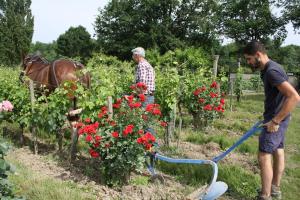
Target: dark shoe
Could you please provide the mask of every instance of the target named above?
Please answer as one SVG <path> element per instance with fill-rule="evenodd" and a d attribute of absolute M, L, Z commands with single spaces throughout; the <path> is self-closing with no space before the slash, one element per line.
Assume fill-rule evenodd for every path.
<path fill-rule="evenodd" d="M 280 187 L 278 187 L 274 185 L 272 185 L 271 194 L 272 197 L 277 200 L 281 200 L 282 198 L 282 194 L 280 190 Z"/>
<path fill-rule="evenodd" d="M 271 190 L 271 197 L 276 200 L 281 200 L 282 198 L 282 194 L 280 190 L 280 187 L 278 187 L 274 185 L 272 185 Z M 260 196 L 261 192 L 261 188 L 259 189 L 257 189 L 258 196 Z"/>
<path fill-rule="evenodd" d="M 270 195 L 269 197 L 263 196 L 258 196 L 257 195 L 256 200 L 272 200 L 272 198 Z"/>

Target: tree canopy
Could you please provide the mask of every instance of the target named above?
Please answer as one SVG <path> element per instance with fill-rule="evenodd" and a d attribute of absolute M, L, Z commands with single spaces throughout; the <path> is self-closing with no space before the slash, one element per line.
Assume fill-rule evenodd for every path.
<path fill-rule="evenodd" d="M 63 34 L 61 34 L 57 40 L 57 46 L 56 50 L 57 54 L 68 57 L 79 57 L 85 61 L 91 56 L 93 50 L 93 46 L 94 46 L 92 41 L 91 36 L 83 26 L 80 26 L 76 27 L 71 27 Z"/>
<path fill-rule="evenodd" d="M 11 65 L 17 64 L 21 62 L 22 55 L 27 54 L 29 50 L 33 34 L 34 19 L 32 15 L 30 7 L 31 3 L 31 0 L 0 0 L 0 63 Z"/>
<path fill-rule="evenodd" d="M 167 0 L 163 1 L 157 0 L 112 0 L 100 12 L 96 19 L 95 25 L 95 29 L 99 45 L 105 53 L 116 55 L 123 58 L 129 57 L 128 53 L 133 48 L 137 46 L 142 46 L 145 48 L 157 48 L 161 53 L 188 45 L 199 46 L 210 48 L 217 43 L 217 35 L 216 28 L 218 20 L 217 11 L 217 2 L 210 0 L 198 1 L 200 0 Z"/>
<path fill-rule="evenodd" d="M 271 11 L 271 3 L 267 0 L 238 0 L 240 1 L 232 0 L 221 0 L 221 4 L 223 9 L 221 13 L 222 19 L 222 29 L 225 35 L 230 38 L 235 40 L 239 44 L 244 44 L 248 41 L 254 40 L 267 41 L 272 35 L 274 40 L 277 40 L 281 43 L 286 37 L 285 20 L 281 17 L 276 17 Z"/>

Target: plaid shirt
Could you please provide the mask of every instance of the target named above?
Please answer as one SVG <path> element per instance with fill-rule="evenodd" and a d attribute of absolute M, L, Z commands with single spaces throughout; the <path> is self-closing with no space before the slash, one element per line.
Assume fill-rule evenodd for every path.
<path fill-rule="evenodd" d="M 155 72 L 152 66 L 145 60 L 143 61 L 138 63 L 136 70 L 136 76 L 135 74 L 136 79 L 136 83 L 141 82 L 143 82 L 147 87 L 146 95 L 147 94 L 149 94 L 155 91 Z"/>

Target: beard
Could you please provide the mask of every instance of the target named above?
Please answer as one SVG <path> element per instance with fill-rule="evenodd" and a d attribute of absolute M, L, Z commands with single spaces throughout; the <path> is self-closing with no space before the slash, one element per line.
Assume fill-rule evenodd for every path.
<path fill-rule="evenodd" d="M 259 58 L 255 58 L 255 63 L 252 65 L 251 66 L 252 71 L 254 72 L 259 70 L 261 66 L 261 60 Z"/>

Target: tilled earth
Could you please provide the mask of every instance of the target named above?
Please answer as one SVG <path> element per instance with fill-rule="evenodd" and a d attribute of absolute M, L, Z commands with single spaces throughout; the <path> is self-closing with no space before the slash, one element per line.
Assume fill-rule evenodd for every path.
<path fill-rule="evenodd" d="M 72 181 L 76 182 L 79 187 L 84 187 L 85 185 L 89 185 L 97 195 L 97 199 L 110 200 L 118 199 L 131 200 L 160 200 L 164 199 L 181 200 L 186 200 L 188 194 L 196 189 L 189 186 L 183 185 L 168 175 L 165 175 L 165 183 L 149 183 L 146 185 L 128 185 L 118 189 L 110 188 L 101 184 L 98 179 L 102 177 L 91 177 L 84 175 L 81 167 L 91 160 L 87 157 L 84 163 L 79 158 L 75 163 L 75 167 L 71 166 L 65 161 L 57 161 L 54 159 L 49 159 L 49 154 L 54 154 L 54 151 L 45 153 L 45 152 L 38 155 L 33 154 L 31 150 L 27 147 L 22 148 L 15 148 L 11 150 L 7 158 L 10 159 L 16 160 L 33 171 L 43 176 L 56 179 Z M 212 142 L 204 145 L 197 145 L 187 142 L 180 142 L 178 146 L 180 151 L 187 157 L 195 159 L 210 159 L 219 154 L 221 151 L 218 144 Z M 251 159 L 249 159 L 249 155 L 245 155 L 232 153 L 221 162 L 237 163 L 242 167 L 253 170 L 257 170 L 251 164 Z M 226 195 L 218 199 L 228 200 L 235 199 Z M 137 174 L 133 174 L 132 177 L 137 176 Z"/>

